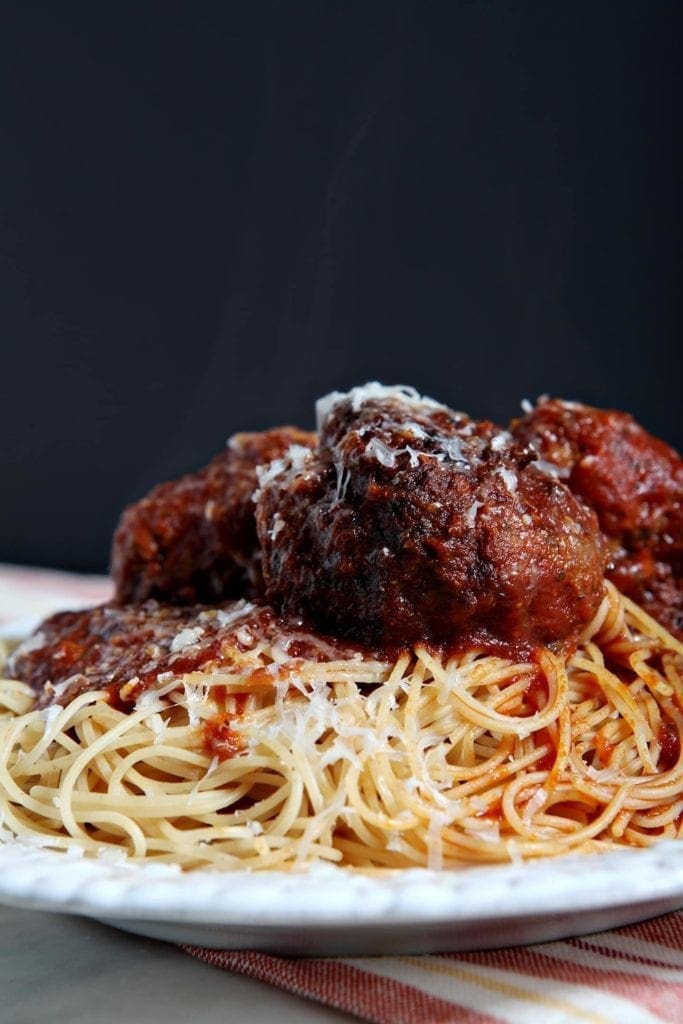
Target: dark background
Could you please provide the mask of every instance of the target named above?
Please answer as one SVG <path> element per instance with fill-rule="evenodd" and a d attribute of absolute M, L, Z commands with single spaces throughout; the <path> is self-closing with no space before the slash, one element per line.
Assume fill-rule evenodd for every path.
<path fill-rule="evenodd" d="M 683 448 L 679 378 L 681 313 L 681 4 L 677 2 L 572 2 L 318 3 L 3 4 L 0 31 L 0 335 L 2 347 L 0 560 L 89 569 L 105 568 L 110 537 L 119 509 L 158 481 L 200 465 L 235 431 L 294 421 L 308 427 L 316 395 L 370 379 L 409 383 L 475 415 L 507 421 L 522 400 L 546 392 L 630 410 L 650 429 Z"/>

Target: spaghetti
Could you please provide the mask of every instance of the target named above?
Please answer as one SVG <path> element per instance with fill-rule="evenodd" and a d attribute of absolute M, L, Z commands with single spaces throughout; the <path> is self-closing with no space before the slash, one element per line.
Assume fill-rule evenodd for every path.
<path fill-rule="evenodd" d="M 436 868 L 649 844 L 683 836 L 683 644 L 609 583 L 597 613 L 568 655 L 539 647 L 528 662 L 473 650 L 446 658 L 420 645 L 391 661 L 363 658 L 281 659 L 266 633 L 250 651 L 233 650 L 215 671 L 172 675 L 139 695 L 132 711 L 118 710 L 105 689 L 79 693 L 64 706 L 35 707 L 35 691 L 17 679 L 0 681 L 0 811 L 3 833 L 63 850 L 76 845 L 91 854 L 111 853 L 194 868 L 294 869 L 320 860 L 359 869 Z"/>

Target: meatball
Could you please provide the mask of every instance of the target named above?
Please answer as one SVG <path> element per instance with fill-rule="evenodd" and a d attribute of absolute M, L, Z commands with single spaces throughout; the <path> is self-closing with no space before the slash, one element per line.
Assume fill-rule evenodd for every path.
<path fill-rule="evenodd" d="M 108 689 L 111 698 L 124 705 L 133 703 L 145 689 L 159 684 L 160 678 L 210 670 L 223 663 L 246 631 L 255 636 L 272 632 L 274 619 L 271 610 L 240 601 L 209 608 L 201 605 L 182 607 L 161 604 L 151 599 L 139 605 L 120 606 L 107 604 L 90 609 L 57 613 L 46 620 L 11 656 L 9 668 L 14 676 L 31 686 L 38 696 L 38 707 L 67 703 L 80 693 L 98 689 Z"/>
<path fill-rule="evenodd" d="M 628 596 L 639 603 L 666 627 L 683 639 L 683 462 L 676 452 L 662 441 L 652 436 L 626 413 L 596 409 L 582 404 L 557 400 L 541 400 L 534 410 L 512 424 L 513 435 L 522 443 L 531 444 L 545 461 L 555 467 L 573 492 L 594 509 L 609 548 L 610 562 L 606 575 Z"/>
<path fill-rule="evenodd" d="M 262 433 L 243 433 L 233 436 L 225 449 L 200 471 L 155 487 L 149 495 L 124 511 L 114 536 L 110 569 L 116 586 L 115 598 L 120 602 L 141 602 L 151 598 L 178 604 L 219 601 L 226 598 L 253 595 L 261 589 L 260 560 L 252 497 L 257 482 L 256 467 L 280 456 L 292 445 L 313 446 L 317 441 L 315 435 L 292 427 L 282 427 Z"/>
<path fill-rule="evenodd" d="M 326 632 L 337 633 L 384 651 L 395 651 L 424 641 L 442 648 L 502 642 L 528 647 L 574 637 L 595 613 L 603 592 L 604 552 L 595 516 L 560 482 L 534 464 L 535 454 L 490 422 L 476 422 L 410 390 L 368 385 L 343 395 L 335 393 L 319 403 L 320 447 L 313 451 L 299 446 L 259 473 L 256 513 L 267 599 L 286 614 L 298 616 Z"/>

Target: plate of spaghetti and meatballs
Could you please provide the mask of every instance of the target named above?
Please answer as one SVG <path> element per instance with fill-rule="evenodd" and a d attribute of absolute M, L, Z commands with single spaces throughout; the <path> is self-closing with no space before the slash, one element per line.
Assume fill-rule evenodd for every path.
<path fill-rule="evenodd" d="M 102 606 L 52 615 L 6 651 L 0 684 L 0 898 L 95 915 L 150 934 L 302 952 L 448 949 L 551 937 L 625 922 L 683 905 L 683 460 L 625 413 L 544 397 L 505 427 L 471 418 L 409 388 L 372 383 L 318 400 L 316 433 L 290 426 L 234 436 L 207 467 L 157 487 L 123 512 L 112 541 L 113 599 Z M 293 918 L 303 930 L 298 947 L 287 938 Z"/>

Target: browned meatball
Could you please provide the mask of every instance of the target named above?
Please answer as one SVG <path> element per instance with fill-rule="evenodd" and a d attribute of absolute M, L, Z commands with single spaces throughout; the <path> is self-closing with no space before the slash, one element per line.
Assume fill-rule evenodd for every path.
<path fill-rule="evenodd" d="M 371 385 L 323 400 L 320 406 L 321 445 L 318 450 L 295 449 L 261 473 L 256 505 L 267 598 L 286 613 L 300 616 L 327 632 L 339 633 L 382 650 L 396 650 L 423 641 L 450 648 L 499 641 L 528 646 L 574 636 L 591 619 L 602 597 L 604 558 L 596 518 L 562 484 L 533 464 L 534 454 L 491 423 L 473 421 L 407 389 L 389 389 Z"/>
<path fill-rule="evenodd" d="M 210 608 L 200 605 L 177 607 L 150 600 L 138 605 L 119 606 L 108 604 L 90 609 L 57 613 L 44 621 L 33 635 L 13 653 L 8 666 L 12 674 L 32 687 L 38 696 L 38 707 L 56 703 L 64 705 L 80 693 L 105 687 L 112 699 L 124 705 L 133 703 L 145 689 L 158 684 L 160 676 L 207 671 L 224 662 L 232 647 L 239 647 L 242 639 L 249 645 L 249 638 L 272 633 L 275 629 L 273 611 L 241 601 Z"/>
<path fill-rule="evenodd" d="M 621 590 L 644 607 L 666 627 L 683 638 L 683 461 L 673 449 L 647 432 L 629 414 L 558 400 L 542 400 L 532 411 L 512 425 L 513 434 L 523 443 L 531 443 L 544 460 L 558 468 L 573 492 L 594 509 L 609 546 L 610 560 L 608 575 Z"/>
<path fill-rule="evenodd" d="M 124 511 L 114 536 L 110 569 L 116 586 L 116 600 L 120 602 L 141 602 L 150 598 L 176 603 L 211 602 L 258 592 L 261 584 L 260 562 L 252 496 L 256 485 L 256 467 L 280 456 L 292 445 L 313 446 L 317 441 L 315 435 L 292 427 L 281 427 L 262 433 L 244 433 L 233 436 L 225 450 L 198 472 L 155 487 L 148 496 Z"/>

